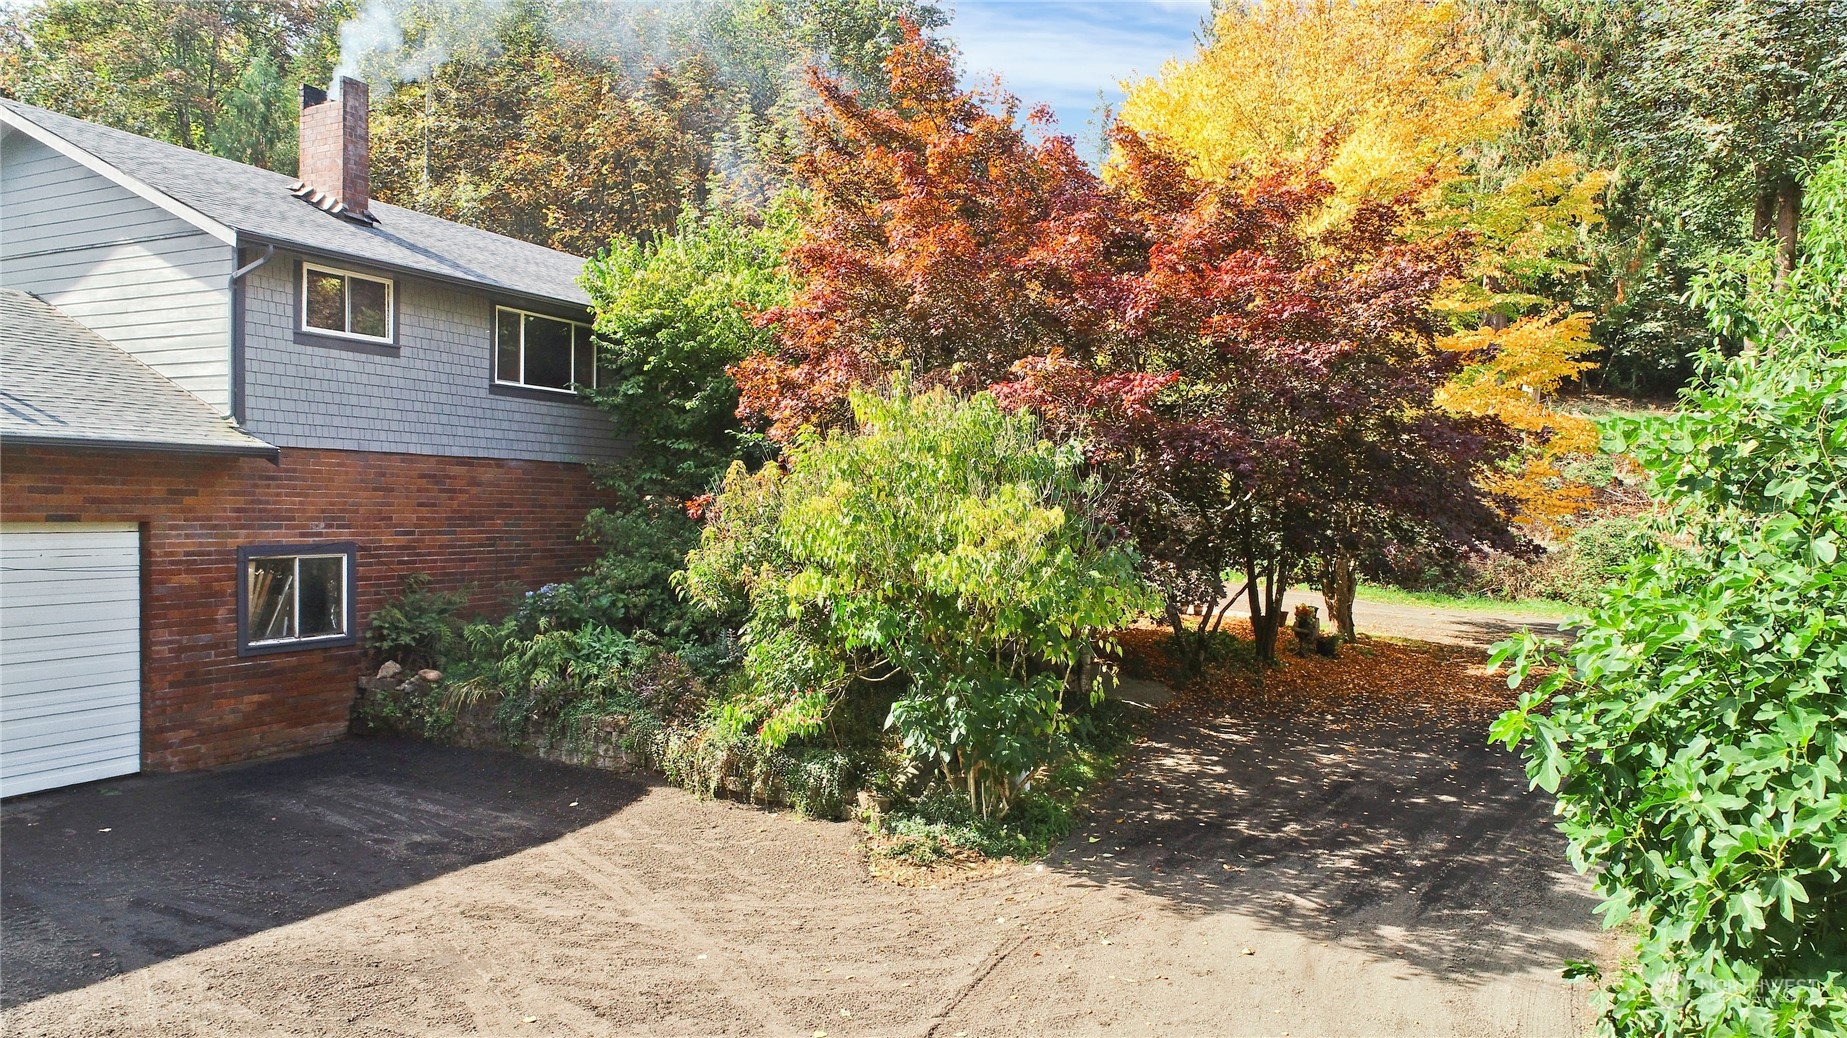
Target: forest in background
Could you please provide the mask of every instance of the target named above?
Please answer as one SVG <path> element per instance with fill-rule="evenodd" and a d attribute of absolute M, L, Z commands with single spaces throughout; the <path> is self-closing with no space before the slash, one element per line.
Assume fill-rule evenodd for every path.
<path fill-rule="evenodd" d="M 799 113 L 814 103 L 803 70 L 816 65 L 877 101 L 886 83 L 881 65 L 908 19 L 953 49 L 948 11 L 931 0 L 710 0 L 612 5 L 573 0 L 309 0 L 168 3 L 157 0 L 44 0 L 11 8 L 0 26 L 0 94 L 271 169 L 292 172 L 298 83 L 325 84 L 336 71 L 359 74 L 374 87 L 374 192 L 384 200 L 588 256 L 616 237 L 647 239 L 671 227 L 686 205 L 761 208 L 778 190 L 802 147 Z M 1847 113 L 1847 60 L 1839 43 L 1847 9 L 1839 0 L 1768 4 L 1737 0 L 1453 0 L 1432 4 L 1307 4 L 1324 21 L 1346 8 L 1391 14 L 1373 29 L 1404 32 L 1396 53 L 1330 29 L 1291 56 L 1329 74 L 1313 86 L 1250 73 L 1271 7 L 1251 6 L 1242 39 L 1220 38 L 1220 20 L 1202 21 L 1200 52 L 1132 90 L 1119 115 L 1133 126 L 1203 148 L 1211 164 L 1302 152 L 1333 131 L 1351 163 L 1397 151 L 1373 189 L 1436 162 L 1442 176 L 1505 183 L 1554 175 L 1562 166 L 1605 174 L 1593 187 L 1598 218 L 1582 227 L 1542 294 L 1591 320 L 1586 386 L 1608 392 L 1665 397 L 1687 378 L 1694 353 L 1711 335 L 1685 294 L 1703 259 L 1772 236 L 1792 249 L 1802 217 L 1801 178 Z M 1457 123 L 1429 122 L 1462 93 L 1480 104 Z M 1424 56 L 1378 76 L 1366 55 Z M 1193 112 L 1192 127 L 1168 116 L 1175 103 Z M 1412 148 L 1394 136 L 1436 130 Z"/>

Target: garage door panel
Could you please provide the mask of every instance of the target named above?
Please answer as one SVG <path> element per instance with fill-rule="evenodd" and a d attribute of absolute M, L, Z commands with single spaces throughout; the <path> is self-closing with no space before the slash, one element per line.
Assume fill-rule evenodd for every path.
<path fill-rule="evenodd" d="M 119 642 L 105 649 L 91 649 L 83 656 L 25 662 L 8 656 L 5 662 L 7 679 L 20 689 L 45 690 L 82 687 L 85 683 L 122 675 L 136 675 L 139 671 L 139 653 L 133 645 L 125 647 Z"/>
<path fill-rule="evenodd" d="M 8 753 L 8 771 L 0 777 L 0 796 L 11 796 L 57 788 L 82 782 L 130 774 L 136 769 L 123 770 L 122 762 L 126 757 L 139 755 L 139 734 L 128 736 L 115 736 L 44 750 L 23 750 L 16 764 Z"/>
<path fill-rule="evenodd" d="M 131 573 L 139 562 L 125 557 L 139 541 L 135 533 L 124 533 L 90 537 L 58 533 L 24 533 L 20 537 L 41 538 L 48 537 L 57 538 L 61 547 L 17 545 L 0 549 L 0 564 L 24 577 L 41 580 L 61 573 L 75 576 Z"/>
<path fill-rule="evenodd" d="M 47 689 L 41 693 L 30 693 L 7 696 L 6 713 L 0 713 L 0 721 L 7 725 L 6 737 L 11 737 L 13 722 L 83 711 L 95 711 L 98 718 L 109 717 L 106 712 L 126 705 L 135 707 L 123 717 L 132 717 L 140 712 L 140 684 L 132 674 L 117 674 L 108 680 L 60 689 Z M 70 718 L 75 725 L 82 718 Z"/>
<path fill-rule="evenodd" d="M 68 657 L 74 653 L 105 652 L 115 650 L 132 634 L 138 641 L 139 631 L 133 624 L 126 626 L 64 634 L 50 634 L 11 638 L 0 638 L 0 654 L 9 664 L 24 664 Z"/>
<path fill-rule="evenodd" d="M 72 583 L 117 582 L 134 579 L 138 572 L 138 558 L 126 557 L 133 549 L 122 544 L 100 544 L 78 550 L 51 552 L 36 551 L 30 552 L 0 550 L 0 570 L 5 573 L 9 587 L 18 587 L 22 594 L 29 596 L 45 587 Z M 104 553 L 120 556 L 104 559 L 97 557 Z"/>
<path fill-rule="evenodd" d="M 85 627 L 74 627 L 63 609 L 54 612 L 19 609 L 0 609 L 0 632 L 0 646 L 29 638 L 55 638 L 85 631 L 111 630 L 118 631 L 139 629 L 140 604 L 137 598 L 93 604 L 84 610 L 92 623 Z"/>
<path fill-rule="evenodd" d="M 0 525 L 0 795 L 10 796 L 139 771 L 141 693 L 139 536 L 132 526 L 75 525 L 29 526 Z"/>
<path fill-rule="evenodd" d="M 114 749 L 98 760 L 78 764 L 66 763 L 50 770 L 21 774 L 16 777 L 0 776 L 0 797 L 9 797 L 55 789 L 70 785 L 119 777 L 134 772 L 123 770 L 121 764 L 123 749 Z M 133 751 L 138 754 L 138 736 Z"/>
<path fill-rule="evenodd" d="M 102 581 L 76 580 L 61 582 L 47 581 L 32 585 L 16 585 L 8 580 L 8 598 L 0 609 L 9 614 L 23 610 L 30 611 L 51 607 L 75 613 L 93 604 L 139 602 L 138 580 L 132 577 Z M 82 619 L 81 614 L 67 619 Z"/>
<path fill-rule="evenodd" d="M 9 763 L 25 759 L 24 755 L 41 751 L 59 751 L 90 743 L 139 736 L 139 710 L 137 704 L 130 704 L 125 711 L 118 705 L 100 710 L 81 711 L 87 715 L 83 720 L 86 739 L 73 743 L 69 734 L 68 714 L 57 714 L 16 720 L 9 718 L 5 738 L 0 741 L 0 752 L 6 753 Z"/>
<path fill-rule="evenodd" d="M 8 754 L 11 771 L 0 780 L 10 787 L 15 779 L 52 774 L 66 766 L 76 767 L 101 764 L 120 757 L 127 752 L 138 752 L 139 736 L 114 734 L 53 747 L 43 747 L 20 750 L 17 763 L 12 761 L 14 754 Z M 42 785 L 38 788 L 50 788 Z"/>
<path fill-rule="evenodd" d="M 135 674 L 117 674 L 96 682 L 63 689 L 52 689 L 8 697 L 4 717 L 9 738 L 15 722 L 90 709 L 128 708 L 131 715 L 138 714 L 140 701 L 139 683 Z"/>

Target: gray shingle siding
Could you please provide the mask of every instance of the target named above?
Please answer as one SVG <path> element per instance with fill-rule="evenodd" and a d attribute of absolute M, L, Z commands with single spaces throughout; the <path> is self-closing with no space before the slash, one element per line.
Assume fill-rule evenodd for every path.
<path fill-rule="evenodd" d="M 608 415 L 572 399 L 544 400 L 491 393 L 492 301 L 486 294 L 409 276 L 397 276 L 398 348 L 394 356 L 297 341 L 296 280 L 300 256 L 277 251 L 270 261 L 244 278 L 243 395 L 244 427 L 254 435 L 283 447 L 307 447 L 570 462 L 614 459 L 620 452 Z M 354 270 L 354 264 L 311 258 Z"/>
<path fill-rule="evenodd" d="M 223 414 L 230 410 L 231 247 L 131 192 L 20 133 L 6 133 L 0 144 L 0 287 L 32 292 L 169 378 Z"/>

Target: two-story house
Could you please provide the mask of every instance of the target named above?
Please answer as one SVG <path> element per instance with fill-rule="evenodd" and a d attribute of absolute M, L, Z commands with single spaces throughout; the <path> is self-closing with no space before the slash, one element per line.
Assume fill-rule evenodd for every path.
<path fill-rule="evenodd" d="M 607 417 L 575 391 L 597 377 L 579 258 L 369 199 L 366 87 L 348 79 L 335 100 L 303 88 L 300 180 L 21 104 L 0 102 L 0 796 L 136 772 L 186 770 L 301 749 L 345 734 L 367 615 L 417 572 L 487 608 L 519 588 L 570 578 L 591 556 L 577 537 L 582 516 L 600 500 L 585 465 L 621 451 Z"/>

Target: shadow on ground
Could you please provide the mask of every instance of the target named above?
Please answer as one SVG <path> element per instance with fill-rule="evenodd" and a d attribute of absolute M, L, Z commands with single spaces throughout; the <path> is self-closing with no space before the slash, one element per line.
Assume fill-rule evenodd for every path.
<path fill-rule="evenodd" d="M 1447 620 L 1459 643 L 1485 648 L 1528 629 L 1538 637 L 1571 641 L 1571 632 L 1552 620 L 1513 620 L 1489 617 L 1453 616 Z"/>
<path fill-rule="evenodd" d="M 1284 718 L 1240 714 L 1236 704 L 1217 703 L 1158 714 L 1124 775 L 1094 810 L 1088 825 L 1054 851 L 1047 863 L 1065 873 L 1151 892 L 1184 911 L 1233 911 L 1274 926 L 1402 961 L 1459 985 L 1533 969 L 1557 969 L 1565 959 L 1587 957 L 1595 900 L 1565 862 L 1563 838 L 1552 824 L 1550 797 L 1527 791 L 1525 773 L 1513 754 L 1485 745 L 1486 720 L 1465 722 L 1437 715 L 1392 717 L 1323 714 Z"/>
<path fill-rule="evenodd" d="M 0 809 L 0 1006 L 9 1007 L 335 909 L 547 842 L 620 811 L 648 787 L 632 779 L 500 753 L 465 750 L 391 740 L 356 740 L 303 756 L 203 774 L 129 777 L 16 799 Z"/>

